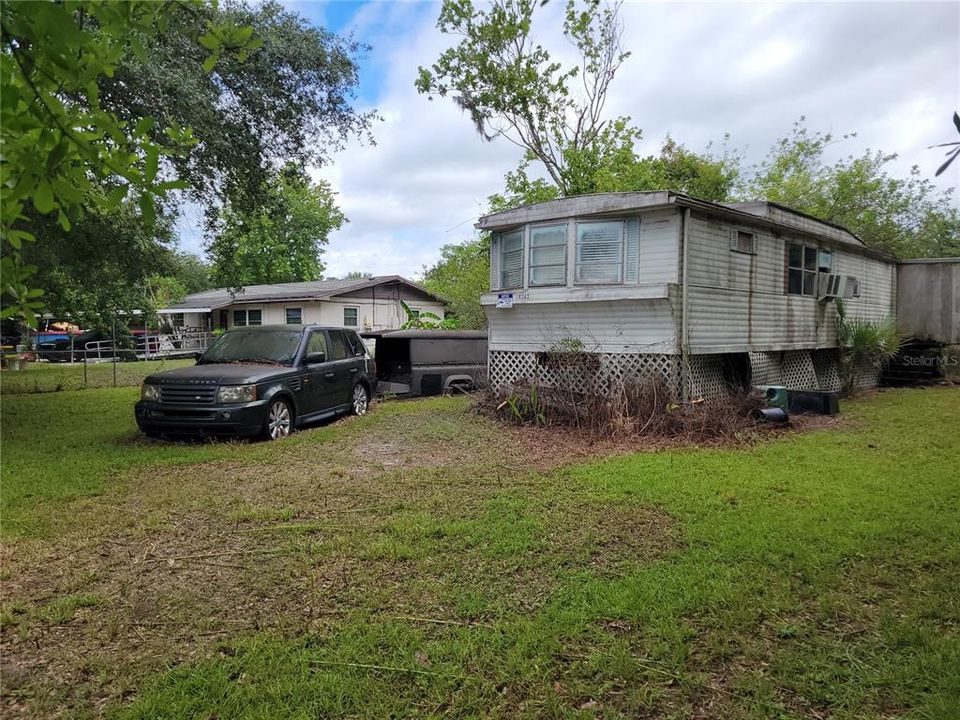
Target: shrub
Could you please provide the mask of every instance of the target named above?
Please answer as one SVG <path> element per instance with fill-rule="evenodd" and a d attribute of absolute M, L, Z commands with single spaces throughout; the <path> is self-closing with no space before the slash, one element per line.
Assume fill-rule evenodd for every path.
<path fill-rule="evenodd" d="M 888 316 L 879 320 L 857 319 L 848 319 L 843 301 L 837 300 L 837 336 L 840 353 L 838 368 L 842 393 L 848 396 L 855 393 L 868 373 L 876 372 L 897 353 L 905 339 L 898 331 L 894 319 Z"/>

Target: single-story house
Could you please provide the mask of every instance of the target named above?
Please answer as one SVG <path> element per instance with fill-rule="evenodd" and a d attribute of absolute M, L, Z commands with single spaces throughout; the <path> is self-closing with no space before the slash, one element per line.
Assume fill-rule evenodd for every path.
<path fill-rule="evenodd" d="M 364 331 L 399 329 L 408 319 L 400 301 L 407 304 L 413 313 L 428 312 L 444 318 L 444 300 L 412 281 L 397 275 L 349 280 L 327 280 L 247 286 L 235 291 L 223 288 L 191 294 L 175 305 L 157 311 L 171 327 L 208 331 L 248 325 L 317 323 L 332 326 L 354 327 Z"/>
<path fill-rule="evenodd" d="M 770 202 L 719 204 L 668 191 L 597 194 L 553 200 L 481 217 L 476 227 L 492 232 L 490 292 L 481 298 L 489 324 L 489 375 L 492 386 L 505 386 L 522 379 L 538 379 L 548 385 L 563 382 L 555 362 L 558 351 L 580 348 L 594 356 L 596 372 L 612 381 L 661 373 L 674 393 L 686 398 L 719 394 L 731 385 L 779 385 L 802 389 L 838 390 L 836 323 L 838 298 L 843 298 L 849 317 L 877 319 L 896 314 L 896 260 L 872 249 L 847 229 Z"/>

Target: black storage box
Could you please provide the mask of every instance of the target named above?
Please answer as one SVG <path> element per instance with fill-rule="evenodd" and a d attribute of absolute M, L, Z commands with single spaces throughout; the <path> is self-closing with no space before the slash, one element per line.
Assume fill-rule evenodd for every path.
<path fill-rule="evenodd" d="M 791 414 L 802 413 L 807 413 L 827 415 L 835 415 L 839 413 L 839 396 L 835 392 L 788 390 L 788 409 Z"/>

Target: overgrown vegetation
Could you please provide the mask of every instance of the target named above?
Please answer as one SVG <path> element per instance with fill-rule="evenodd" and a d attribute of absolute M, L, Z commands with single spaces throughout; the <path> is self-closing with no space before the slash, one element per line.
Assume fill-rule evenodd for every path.
<path fill-rule="evenodd" d="M 762 398 L 748 393 L 733 394 L 727 397 L 677 403 L 663 380 L 656 376 L 644 380 L 628 381 L 615 380 L 598 387 L 580 390 L 583 375 L 596 376 L 596 368 L 572 370 L 568 365 L 561 370 L 562 375 L 576 374 L 575 384 L 543 384 L 535 379 L 516 383 L 510 388 L 477 396 L 477 411 L 515 424 L 568 427 L 603 437 L 634 437 L 681 440 L 692 442 L 742 441 L 755 440 L 759 427 L 753 412 L 763 405 Z"/>
<path fill-rule="evenodd" d="M 593 717 L 951 717 L 960 703 L 960 614 L 954 583 L 960 571 L 960 528 L 956 521 L 957 390 L 889 391 L 844 405 L 847 419 L 823 431 L 791 434 L 749 446 L 667 450 L 586 460 L 582 453 L 602 453 L 602 437 L 572 446 L 574 434 L 502 427 L 468 411 L 463 398 L 387 403 L 366 417 L 308 430 L 276 445 L 151 443 L 137 440 L 129 411 L 134 389 L 82 392 L 84 402 L 66 413 L 68 393 L 30 396 L 4 406 L 4 592 L 0 635 L 4 660 L 3 715 L 144 718 L 516 716 Z M 13 477 L 21 490 L 12 516 L 7 485 Z M 37 438 L 56 437 L 58 452 Z"/>

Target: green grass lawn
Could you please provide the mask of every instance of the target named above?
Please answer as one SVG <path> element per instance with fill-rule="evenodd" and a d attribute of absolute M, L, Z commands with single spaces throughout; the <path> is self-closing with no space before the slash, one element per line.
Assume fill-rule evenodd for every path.
<path fill-rule="evenodd" d="M 958 718 L 960 710 L 960 392 L 954 389 L 887 391 L 844 406 L 844 421 L 836 426 L 731 449 L 674 449 L 573 462 L 560 442 L 553 460 L 530 450 L 553 438 L 548 431 L 504 429 L 470 413 L 461 398 L 382 404 L 370 416 L 330 424 L 273 444 L 163 444 L 136 440 L 130 410 L 135 391 L 121 389 L 5 398 L 2 423 L 4 548 L 2 638 L 5 715 L 134 718 L 503 717 Z"/>
<path fill-rule="evenodd" d="M 118 362 L 115 369 L 113 363 L 86 363 L 86 373 L 82 363 L 70 364 L 64 363 L 30 362 L 20 371 L 3 370 L 0 374 L 0 388 L 4 395 L 12 394 L 50 392 L 95 388 L 139 386 L 147 375 L 160 371 L 194 364 L 194 359 L 169 359 L 135 362 Z"/>

